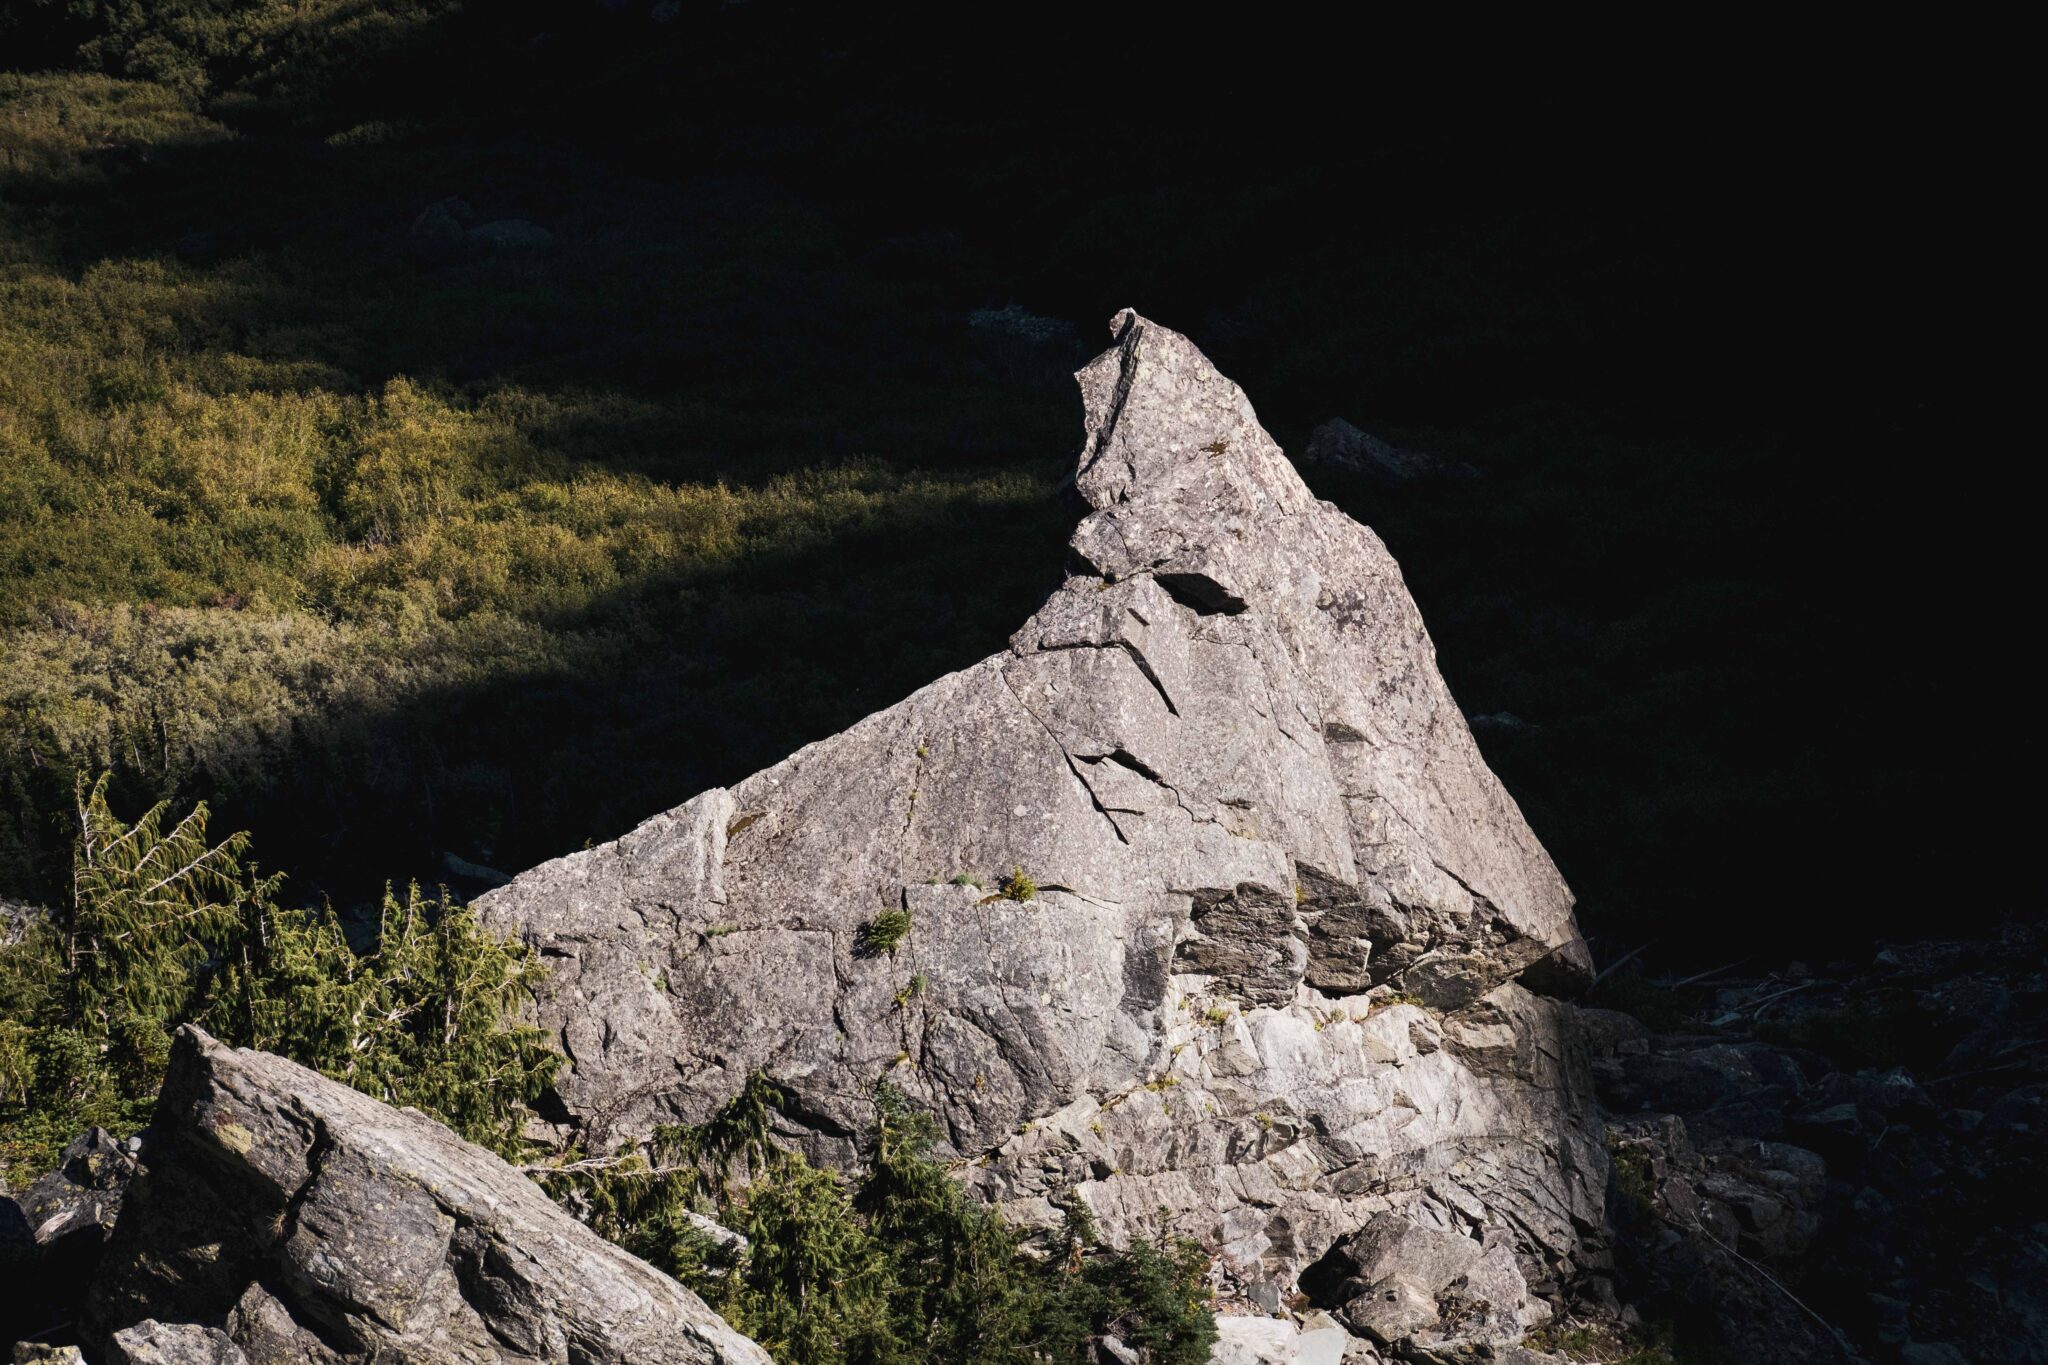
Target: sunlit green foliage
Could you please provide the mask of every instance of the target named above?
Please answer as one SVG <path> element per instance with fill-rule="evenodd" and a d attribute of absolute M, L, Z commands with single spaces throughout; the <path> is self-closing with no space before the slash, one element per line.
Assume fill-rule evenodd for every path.
<path fill-rule="evenodd" d="M 1008 383 L 934 369 L 945 401 L 885 389 L 852 368 L 734 346 L 715 322 L 719 309 L 819 305 L 878 319 L 903 306 L 889 292 L 850 297 L 812 214 L 782 203 L 743 206 L 748 222 L 669 223 L 657 239 L 618 234 L 596 202 L 546 258 L 420 255 L 406 234 L 416 215 L 481 171 L 467 152 L 417 151 L 399 122 L 333 123 L 319 166 L 277 152 L 253 106 L 309 80 L 309 53 L 345 69 L 353 33 L 434 24 L 447 5 L 82 5 L 84 63 L 107 70 L 0 75 L 0 891 L 43 901 L 63 894 L 70 851 L 61 831 L 75 773 L 112 771 L 119 801 L 200 800 L 258 835 L 273 864 L 348 901 L 370 901 L 384 875 L 441 876 L 440 854 L 513 867 L 570 849 L 831 730 L 996 643 L 1054 571 L 1062 513 L 1047 500 L 1066 423 Z M 544 185 L 517 155 L 492 183 Z M 1042 561 L 1002 551 L 1021 534 L 1044 538 Z M 191 59 L 186 76 L 156 64 L 166 42 Z"/>
<path fill-rule="evenodd" d="M 227 946 L 202 1022 L 229 1041 L 285 1055 L 394 1104 L 416 1107 L 440 1119 L 468 1139 L 508 1154 L 520 1152 L 528 1105 L 541 1094 L 561 1063 L 539 1030 L 515 1021 L 516 1005 L 539 980 L 543 967 L 531 951 L 488 935 L 465 906 L 424 898 L 415 884 L 402 900 L 386 892 L 373 949 L 355 954 L 331 912 L 284 911 L 268 903 L 252 903 Z"/>
<path fill-rule="evenodd" d="M 280 878 L 260 876 L 246 860 L 247 834 L 210 842 L 203 804 L 173 823 L 161 803 L 129 825 L 112 814 L 104 778 L 77 791 L 73 895 L 48 920 L 32 923 L 21 942 L 0 950 L 0 1173 L 45 1167 L 64 1143 L 90 1124 L 131 1131 L 142 1125 L 156 1096 L 174 1026 L 195 1019 L 224 1041 L 280 1053 L 392 1103 L 418 1106 L 471 1139 L 507 1153 L 518 1152 L 527 1111 L 560 1064 L 540 1033 L 510 1017 L 516 998 L 538 981 L 539 964 L 530 952 L 484 933 L 464 906 L 426 900 L 414 886 L 401 901 L 387 892 L 373 947 L 354 952 L 332 913 L 285 909 L 276 904 Z"/>
<path fill-rule="evenodd" d="M 909 911 L 899 908 L 883 909 L 860 928 L 856 948 L 864 956 L 879 956 L 893 951 L 908 935 L 912 927 L 912 917 Z"/>
<path fill-rule="evenodd" d="M 235 103 L 298 103 L 315 96 L 350 69 L 387 52 L 426 25 L 459 9 L 459 0 L 383 0 L 376 4 L 329 0 L 24 0 L 24 11 L 45 10 L 43 29 L 60 28 L 82 64 L 145 81 L 191 99 L 226 90 Z M 0 41 L 8 36 L 9 24 L 0 21 Z M 25 16 L 19 22 L 25 29 L 35 21 Z"/>

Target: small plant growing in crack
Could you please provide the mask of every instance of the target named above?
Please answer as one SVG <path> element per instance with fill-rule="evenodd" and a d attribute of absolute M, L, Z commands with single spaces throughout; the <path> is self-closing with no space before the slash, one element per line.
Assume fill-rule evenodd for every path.
<path fill-rule="evenodd" d="M 959 873 L 949 880 L 951 885 L 971 888 L 978 891 L 982 889 L 982 883 L 970 874 L 964 873 Z"/>
<path fill-rule="evenodd" d="M 911 927 L 911 913 L 901 909 L 884 909 L 857 932 L 856 954 L 866 957 L 877 957 L 892 952 L 907 936 Z"/>
<path fill-rule="evenodd" d="M 929 981 L 924 973 L 919 973 L 895 993 L 894 999 L 895 1007 L 900 1010 L 906 1008 L 911 1000 L 924 993 Z"/>
<path fill-rule="evenodd" d="M 1014 866 L 1011 874 L 1003 881 L 1001 894 L 1004 899 L 1020 902 L 1027 902 L 1035 899 L 1039 891 L 1039 885 L 1019 866 Z"/>

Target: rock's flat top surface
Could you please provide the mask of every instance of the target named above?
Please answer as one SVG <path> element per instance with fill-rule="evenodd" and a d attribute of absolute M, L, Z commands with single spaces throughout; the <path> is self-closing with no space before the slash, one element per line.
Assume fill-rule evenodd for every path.
<path fill-rule="evenodd" d="M 273 1055 L 221 1046 L 188 1025 L 177 1038 L 142 1176 L 133 1183 L 89 1300 L 89 1334 L 111 1360 L 340 1361 L 368 1360 L 657 1362 L 678 1365 L 766 1365 L 768 1358 L 677 1282 L 602 1240 L 557 1207 L 521 1173 L 416 1111 L 397 1110 Z"/>
<path fill-rule="evenodd" d="M 700 1121 L 762 1069 L 795 1094 L 794 1134 L 824 1157 L 848 1155 L 883 1078 L 935 1112 L 983 1189 L 1019 1217 L 1051 1217 L 1051 1198 L 1078 1190 L 1115 1236 L 1169 1225 L 1202 1238 L 1247 1279 L 1282 1286 L 1375 1213 L 1410 1204 L 1430 1226 L 1512 1225 L 1530 1274 L 1573 1254 L 1578 1228 L 1596 1223 L 1603 1163 L 1566 1010 L 1513 984 L 1533 963 L 1564 979 L 1585 969 L 1567 887 L 1473 743 L 1395 563 L 1374 534 L 1311 494 L 1234 386 L 1183 336 L 1126 312 L 1114 322 L 1116 345 L 1080 372 L 1087 427 L 1075 485 L 1092 509 L 1074 532 L 1070 576 L 1001 652 L 736 785 L 708 791 L 609 844 L 538 867 L 478 903 L 490 925 L 536 943 L 553 968 L 537 1012 L 571 1058 L 559 1091 L 574 1120 L 600 1145 L 671 1119 Z M 869 929 L 884 912 L 909 912 L 908 934 L 878 951 Z"/>

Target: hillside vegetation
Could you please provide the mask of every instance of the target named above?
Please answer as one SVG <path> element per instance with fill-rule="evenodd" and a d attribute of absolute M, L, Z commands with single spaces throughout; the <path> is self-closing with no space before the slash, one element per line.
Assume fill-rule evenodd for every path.
<path fill-rule="evenodd" d="M 1742 312 L 1768 285 L 1739 206 L 1689 179 L 1612 180 L 1557 157 L 1551 129 L 1493 129 L 1455 155 L 1432 119 L 1322 107 L 1257 116 L 1198 101 L 1171 127 L 1117 101 L 1069 106 L 1048 93 L 1097 59 L 1082 52 L 945 53 L 808 5 L 617 7 L 412 0 L 13 5 L 1 17 L 0 239 L 0 894 L 49 904 L 66 895 L 74 776 L 109 770 L 117 806 L 207 800 L 226 826 L 249 829 L 296 896 L 369 920 L 387 880 L 439 882 L 470 863 L 518 871 L 750 771 L 996 649 L 1057 580 L 1070 516 L 1055 497 L 1079 429 L 1069 370 L 1102 344 L 1101 319 L 1127 302 L 1188 333 L 1247 390 L 1290 450 L 1330 415 L 1485 471 L 1482 481 L 1387 490 L 1311 468 L 1314 486 L 1384 534 L 1409 575 L 1457 693 L 1483 744 L 1573 882 L 1601 948 L 1723 957 L 1733 915 L 1776 933 L 1842 892 L 1836 872 L 1793 855 L 1888 779 L 1841 768 L 1811 677 L 1833 646 L 1796 574 L 1822 475 L 1788 455 L 1780 418 L 1797 326 L 1755 336 Z M 1736 909 L 1700 869 L 1738 841 L 1791 870 Z"/>
<path fill-rule="evenodd" d="M 740 232 L 568 249 L 551 259 L 422 251 L 407 230 L 419 207 L 384 185 L 394 215 L 372 242 L 295 244 L 289 231 L 311 231 L 290 191 L 240 183 L 237 165 L 170 159 L 242 156 L 248 139 L 194 108 L 198 74 L 164 85 L 79 73 L 0 76 L 0 168 L 7 190 L 0 297 L 0 725 L 7 807 L 0 817 L 0 886 L 48 899 L 67 861 L 62 809 L 75 772 L 113 768 L 123 795 L 203 797 L 260 832 L 306 885 L 360 899 L 389 870 L 444 876 L 438 854 L 517 865 L 620 829 L 710 780 L 879 705 L 995 640 L 1057 567 L 1053 459 L 1065 436 L 1026 418 L 998 375 L 953 374 L 941 410 L 905 394 L 896 449 L 850 449 L 831 412 L 883 402 L 857 374 L 804 380 L 668 318 L 624 319 L 706 357 L 661 390 L 473 375 L 476 363 L 553 370 L 555 346 L 598 333 L 655 268 L 711 306 L 761 287 L 797 296 L 846 287 L 801 214 L 748 207 Z M 195 261 L 165 242 L 79 260 L 77 235 L 104 230 L 139 184 L 161 192 L 208 167 L 243 191 L 229 231 L 284 214 L 287 240 Z M 969 463 L 918 428 L 961 422 L 1002 433 L 1000 450 Z M 341 140 L 319 176 L 365 185 L 388 163 Z M 1038 554 L 998 553 L 1035 538 Z"/>

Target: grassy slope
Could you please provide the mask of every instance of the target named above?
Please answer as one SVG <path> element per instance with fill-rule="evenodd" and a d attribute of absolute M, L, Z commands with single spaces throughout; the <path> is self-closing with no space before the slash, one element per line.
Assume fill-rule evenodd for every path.
<path fill-rule="evenodd" d="M 1765 285 L 1753 268 L 1802 243 L 1747 239 L 1712 165 L 1613 186 L 1625 149 L 1562 149 L 1532 131 L 1493 130 L 1482 157 L 1395 102 L 1307 136 L 1272 122 L 1065 104 L 1030 59 L 911 52 L 822 14 L 755 6 L 653 26 L 632 12 L 559 24 L 536 9 L 362 3 L 270 7 L 190 61 L 103 42 L 102 63 L 148 79 L 65 72 L 0 79 L 0 892 L 50 895 L 65 859 L 56 824 L 74 767 L 113 763 L 129 798 L 206 795 L 306 892 L 360 898 L 387 875 L 437 875 L 440 851 L 513 868 L 605 836 L 709 783 L 731 780 L 995 648 L 1056 578 L 1068 516 L 1051 497 L 1078 429 L 1067 369 L 1098 346 L 1100 318 L 1125 301 L 1188 331 L 1249 390 L 1286 445 L 1333 413 L 1487 470 L 1485 481 L 1383 493 L 1316 475 L 1317 488 L 1381 530 L 1405 565 L 1467 711 L 1516 713 L 1539 727 L 1481 738 L 1582 893 L 1588 924 L 1618 946 L 1676 932 L 1675 950 L 1717 953 L 1732 913 L 1712 867 L 1735 846 L 1787 868 L 1858 780 L 1832 769 L 1803 531 L 1822 473 L 1786 440 L 1784 384 L 1809 303 L 1781 300 L 1776 330 L 1730 346 Z M 533 253 L 422 248 L 410 226 L 448 195 L 488 219 L 539 221 L 556 245 Z M 1781 925 L 1840 890 L 1820 868 L 1753 890 L 1744 923 Z M 1017 301 L 1065 328 L 1038 341 L 968 324 L 970 312 Z"/>

